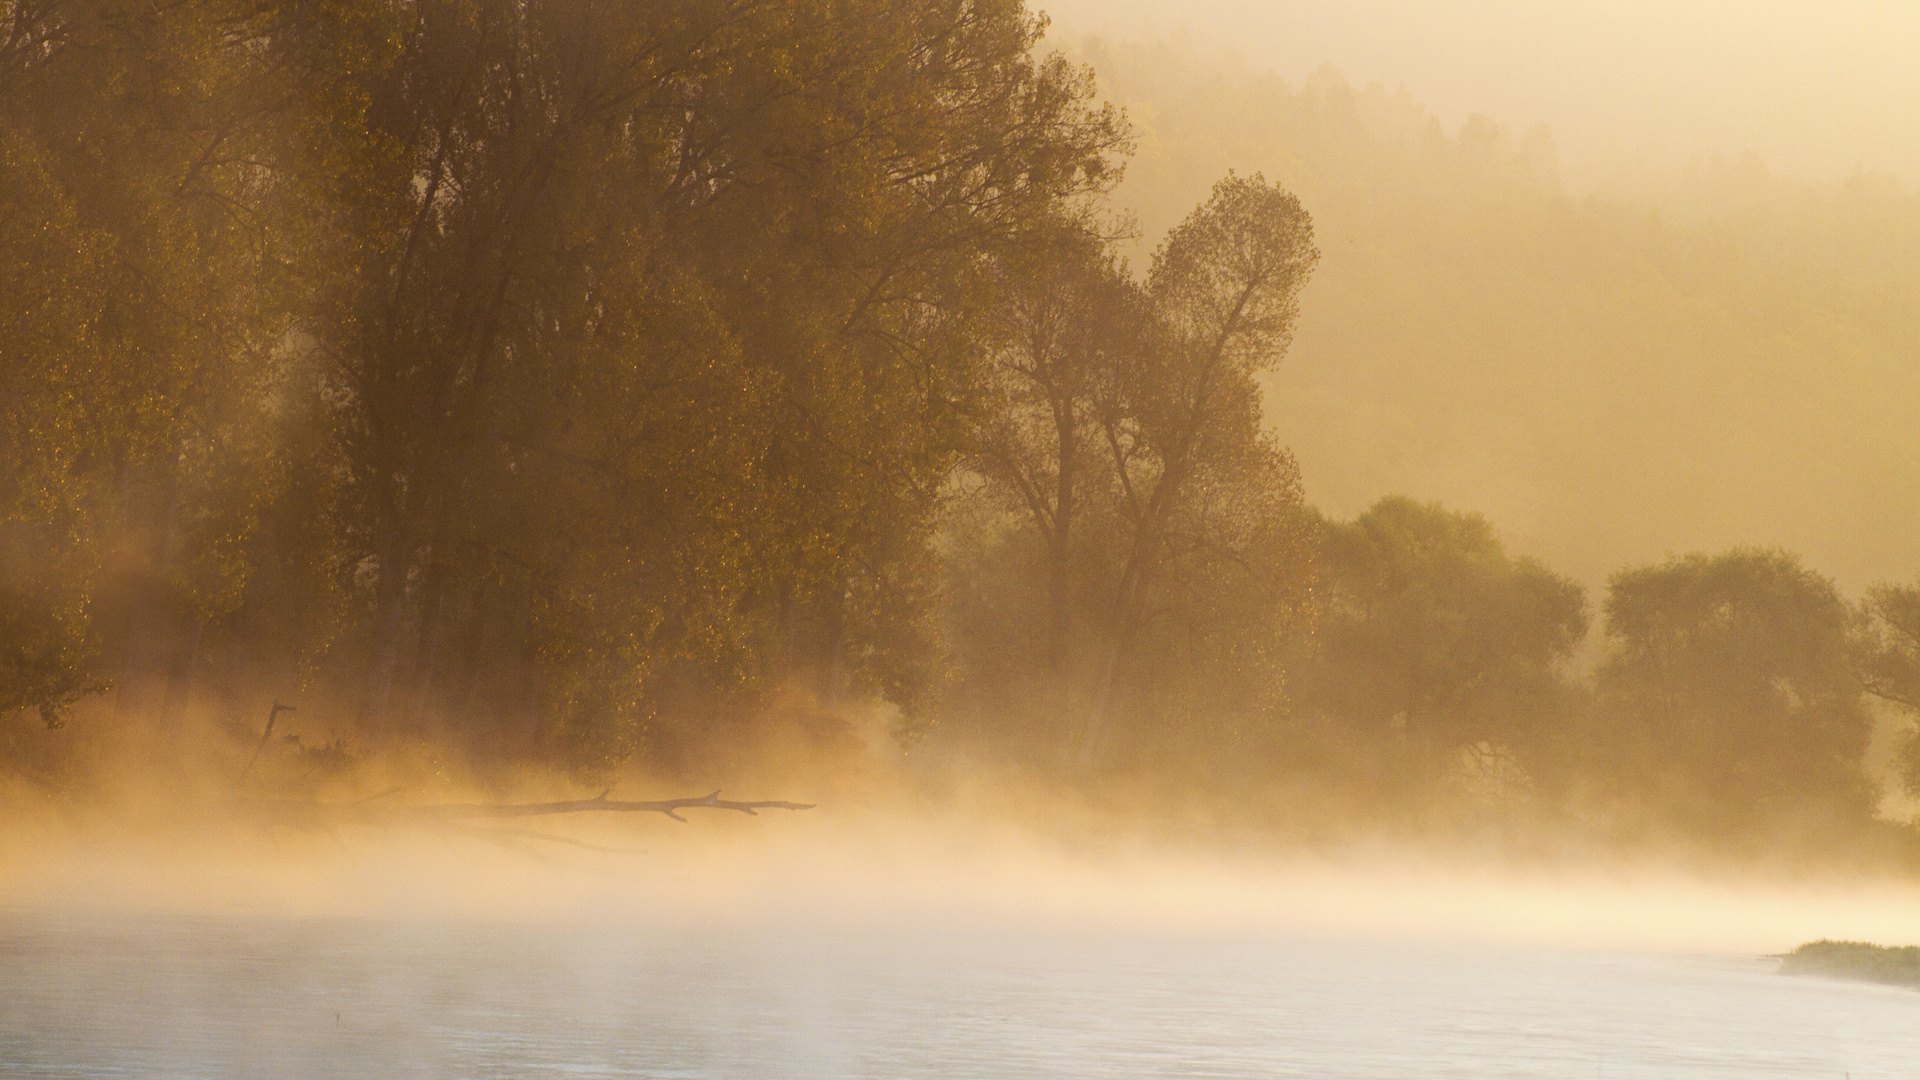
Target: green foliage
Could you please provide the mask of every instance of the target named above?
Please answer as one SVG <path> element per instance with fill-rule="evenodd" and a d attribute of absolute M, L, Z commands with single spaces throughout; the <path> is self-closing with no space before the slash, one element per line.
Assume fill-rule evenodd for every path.
<path fill-rule="evenodd" d="M 1611 579 L 1605 612 L 1612 650 L 1598 673 L 1598 687 L 1606 719 L 1601 750 L 1634 796 L 1708 830 L 1746 830 L 1801 815 L 1840 821 L 1863 820 L 1871 814 L 1874 796 L 1860 765 L 1872 727 L 1852 665 L 1851 614 L 1832 583 L 1782 552 L 1739 549 L 1719 555 L 1687 555 L 1664 564 L 1623 570 Z"/>
<path fill-rule="evenodd" d="M 471 700 L 489 650 L 533 656 L 548 673 L 538 729 L 571 759 L 615 760 L 660 721 L 649 700 L 693 682 L 724 694 L 753 689 L 783 664 L 813 666 L 826 696 L 876 691 L 918 716 L 938 670 L 925 624 L 936 496 L 968 437 L 989 254 L 1105 182 L 1118 118 L 1089 105 L 1085 74 L 1029 55 L 1039 26 L 1016 5 L 876 2 L 859 5 L 425 5 L 392 68 L 367 82 L 367 117 L 386 168 L 349 193 L 335 213 L 364 238 L 313 332 L 339 394 L 335 427 L 349 471 L 340 520 L 371 573 L 374 616 L 363 637 L 370 721 L 405 725 L 400 700 Z M 439 667 L 450 620 L 463 610 L 506 631 L 449 672 Z"/>
<path fill-rule="evenodd" d="M 0 6 L 9 34 L 0 54 L 0 516 L 6 579 L 35 582 L 21 595 L 10 650 L 65 669 L 42 704 L 48 710 L 109 680 L 79 671 L 96 641 L 107 640 L 119 655 L 122 702 L 141 691 L 126 676 L 147 666 L 176 667 L 196 628 L 235 609 L 250 571 L 244 553 L 272 456 L 265 402 L 276 373 L 272 353 L 288 324 L 281 271 L 289 254 L 269 225 L 290 193 L 274 163 L 286 83 L 258 43 L 277 19 L 271 10 L 219 2 L 154 9 L 107 0 Z"/>
<path fill-rule="evenodd" d="M 1588 618 L 1583 588 L 1530 558 L 1510 555 L 1484 517 L 1388 496 L 1351 522 L 1324 526 L 1319 633 L 1303 704 L 1351 734 L 1364 756 L 1397 746 L 1402 753 L 1388 758 L 1405 783 L 1448 778 L 1468 751 L 1514 759 L 1530 777 L 1560 773 L 1575 707 L 1566 662 L 1587 631 Z"/>
<path fill-rule="evenodd" d="M 0 717 L 32 705 L 48 728 L 59 728 L 64 722 L 62 712 L 86 695 L 101 688 L 87 675 L 86 662 L 93 651 L 84 636 L 84 622 L 76 612 L 54 610 L 38 595 L 11 589 L 0 591 Z"/>
<path fill-rule="evenodd" d="M 1860 821 L 1868 808 L 1860 683 L 1890 701 L 1920 706 L 1920 588 L 1880 587 L 1852 614 L 1829 583 L 1784 555 L 1741 551 L 1618 574 L 1606 608 L 1613 647 L 1591 701 L 1565 671 L 1587 625 L 1580 587 L 1503 547 L 1484 519 L 1394 497 L 1339 525 L 1308 511 L 1291 441 L 1309 440 L 1331 491 L 1381 490 L 1364 451 L 1333 455 L 1316 402 L 1416 396 L 1344 433 L 1350 446 L 1396 445 L 1465 474 L 1435 400 L 1575 419 L 1542 441 L 1496 430 L 1501 461 L 1543 461 L 1598 514 L 1673 522 L 1673 501 L 1619 499 L 1649 430 L 1699 431 L 1675 459 L 1714 462 L 1725 426 L 1679 424 L 1706 383 L 1752 389 L 1812 354 L 1876 372 L 1917 323 L 1898 281 L 1912 260 L 1877 237 L 1911 235 L 1912 199 L 1866 186 L 1801 208 L 1678 226 L 1559 193 L 1544 132 L 1515 141 L 1480 119 L 1448 137 L 1411 102 L 1319 77 L 1298 91 L 1270 79 L 1194 81 L 1123 65 L 1122 92 L 1168 102 L 1142 129 L 1143 218 L 1166 235 L 1136 279 L 1106 212 L 1133 134 L 1082 69 L 1036 51 L 1045 23 L 1018 0 L 319 0 L 141 5 L 125 0 L 0 1 L 0 717 L 31 710 L 55 727 L 105 689 L 120 720 L 171 739 L 191 704 L 237 732 L 276 693 L 339 734 L 299 759 L 331 773 L 416 737 L 492 762 L 543 761 L 582 773 L 707 759 L 747 715 L 800 717 L 827 731 L 851 708 L 889 712 L 909 743 L 950 717 L 1012 757 L 1080 772 L 1176 775 L 1245 790 L 1314 769 L 1361 776 L 1378 803 L 1401 809 L 1467 773 L 1532 793 L 1597 787 L 1709 828 L 1803 813 Z M 1750 254 L 1777 239 L 1809 266 L 1871 265 L 1827 277 Z M 1815 427 L 1764 391 L 1771 419 L 1746 440 Z M 62 735 L 12 729 L 0 752 L 43 755 Z M 1833 392 L 1797 376 L 1779 392 L 1831 408 Z M 1314 358 L 1309 381 L 1280 374 L 1293 350 Z M 1229 138 L 1214 113 L 1264 118 Z M 1775 483 L 1743 456 L 1741 483 Z"/>
<path fill-rule="evenodd" d="M 1910 716 L 1920 715 L 1920 584 L 1897 585 L 1883 584 L 1870 587 L 1857 613 L 1855 632 L 1856 663 L 1862 687 L 1870 694 Z M 1901 779 L 1909 794 L 1920 793 L 1920 735 L 1909 732 L 1900 756 Z"/>
<path fill-rule="evenodd" d="M 986 381 L 993 410 L 978 430 L 971 467 L 993 512 L 967 521 L 976 532 L 960 540 L 962 667 L 972 679 L 973 706 L 1041 731 L 1039 758 L 1132 766 L 1217 763 L 1270 736 L 1286 691 L 1282 653 L 1303 629 L 1311 551 L 1297 468 L 1263 425 L 1256 375 L 1278 364 L 1290 339 L 1299 294 L 1316 260 L 1310 218 L 1295 198 L 1263 179 L 1228 176 L 1159 251 L 1143 288 L 1132 283 L 1106 243 L 1081 221 L 1066 222 L 1005 262 Z"/>
<path fill-rule="evenodd" d="M 0 5 L 9 36 L 0 48 L 0 504 L 9 594 L 4 703 L 62 705 L 113 676 L 119 710 L 166 718 L 196 691 L 238 709 L 257 680 L 322 689 L 373 734 L 439 730 L 486 752 L 542 756 L 591 770 L 692 736 L 711 707 L 797 681 L 826 699 L 881 697 L 902 710 L 904 733 L 925 724 L 942 671 L 930 543 L 944 485 L 980 417 L 979 351 L 999 257 L 1110 186 L 1126 136 L 1117 112 L 1094 104 L 1089 74 L 1033 51 L 1043 24 L 1015 0 L 600 3 L 186 4 L 151 10 L 113 0 Z"/>
<path fill-rule="evenodd" d="M 1853 941 L 1822 940 L 1800 945 L 1782 958 L 1781 970 L 1784 974 L 1825 976 L 1920 987 L 1920 947 L 1908 946 L 1888 947 Z"/>

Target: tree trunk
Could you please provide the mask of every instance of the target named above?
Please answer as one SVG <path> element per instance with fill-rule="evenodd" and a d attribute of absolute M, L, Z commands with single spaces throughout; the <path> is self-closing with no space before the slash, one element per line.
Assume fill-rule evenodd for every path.
<path fill-rule="evenodd" d="M 1073 400 L 1070 395 L 1055 392 L 1053 404 L 1057 452 L 1056 486 L 1053 525 L 1049 537 L 1049 591 L 1048 660 L 1051 671 L 1057 682 L 1062 680 L 1068 667 L 1066 654 L 1071 627 L 1071 556 L 1078 446 Z"/>
<path fill-rule="evenodd" d="M 445 636 L 443 612 L 444 594 L 444 575 L 436 569 L 430 577 L 424 601 L 417 654 L 419 658 L 415 681 L 413 701 L 408 713 L 408 728 L 418 732 L 423 724 L 431 702 L 432 687 L 437 673 L 437 664 Z"/>
<path fill-rule="evenodd" d="M 161 711 L 162 723 L 171 732 L 177 733 L 192 691 L 192 683 L 208 623 L 205 618 L 196 620 L 191 634 L 187 637 L 184 648 L 178 651 L 171 666 Z"/>
<path fill-rule="evenodd" d="M 1096 763 L 1105 736 L 1112 703 L 1121 682 L 1121 674 L 1130 655 L 1138 625 L 1136 597 L 1139 578 L 1131 561 L 1124 575 L 1116 608 L 1115 637 L 1102 668 L 1079 752 L 1079 764 L 1082 769 L 1091 769 Z"/>
<path fill-rule="evenodd" d="M 829 660 L 825 698 L 828 708 L 838 708 L 844 692 L 846 679 L 844 649 L 845 640 L 844 611 L 848 592 L 843 585 L 837 592 L 829 611 Z"/>
<path fill-rule="evenodd" d="M 383 729 L 387 726 L 393 686 L 402 648 L 404 614 L 408 569 L 400 541 L 395 537 L 381 555 L 376 593 L 377 624 L 363 710 L 363 721 L 372 728 Z"/>

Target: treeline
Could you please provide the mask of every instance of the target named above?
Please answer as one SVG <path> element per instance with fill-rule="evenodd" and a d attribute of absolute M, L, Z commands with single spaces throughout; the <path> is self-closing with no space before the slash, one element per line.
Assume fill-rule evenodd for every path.
<path fill-rule="evenodd" d="M 880 695 L 918 719 L 936 662 L 929 538 L 951 470 L 968 450 L 984 400 L 977 375 L 996 273 L 1035 236 L 1083 215 L 1113 176 L 1126 133 L 1080 71 L 1032 52 L 1041 24 L 1014 0 L 410 2 L 7 0 L 0 10 L 0 527 L 5 557 L 0 710 L 33 709 L 52 726 L 84 700 L 165 731 L 189 708 L 254 715 L 276 692 L 360 735 L 441 734 L 488 754 L 605 766 L 641 750 L 670 759 L 676 736 L 737 695 L 780 681 L 808 682 L 824 697 Z"/>
<path fill-rule="evenodd" d="M 1280 359 L 1315 252 L 1305 209 L 1259 177 L 1223 180 L 1137 284 L 1111 254 L 1100 198 L 1116 177 L 1129 134 L 1083 71 L 1034 51 L 1044 23 L 1013 0 L 780 0 L 185 3 L 160 8 L 111 0 L 10 0 L 0 7 L 0 542 L 0 695 L 12 757 L 24 753 L 19 714 L 178 745 L 189 718 L 208 717 L 248 740 L 274 700 L 296 700 L 349 747 L 420 738 L 460 749 L 471 762 L 543 761 L 590 773 L 639 757 L 662 770 L 784 694 L 820 711 L 883 704 L 906 739 L 929 723 L 948 675 L 971 660 L 945 652 L 939 529 L 982 483 L 1052 537 L 1047 655 L 1100 671 L 1073 729 L 1089 764 L 1128 670 L 1157 656 L 1153 613 L 1170 598 L 1208 608 L 1207 590 L 1233 590 L 1251 642 L 1288 621 L 1288 586 L 1306 567 L 1296 472 L 1262 425 L 1256 376 Z M 1271 595 L 1240 593 L 1218 560 L 1253 560 Z M 1096 585 L 1078 559 L 1094 531 L 1108 544 Z M 1083 589 L 1100 592 L 1098 623 L 1072 618 Z"/>
<path fill-rule="evenodd" d="M 1118 706 L 1105 668 L 1062 679 L 1056 618 L 1042 614 L 1052 578 L 1050 536 L 1037 522 L 1013 529 L 975 526 L 958 605 L 965 678 L 957 708 L 992 745 L 1026 747 L 1027 761 L 1062 760 L 1052 720 L 1085 713 L 1070 694 L 1078 686 L 1118 719 L 1104 767 L 1149 790 L 1166 780 L 1241 800 L 1252 817 L 1282 806 L 1301 822 L 1406 828 L 1506 821 L 1548 825 L 1567 840 L 1639 843 L 1690 840 L 1756 851 L 1786 841 L 1845 844 L 1877 829 L 1884 796 L 1920 793 L 1920 745 L 1910 721 L 1920 714 L 1920 584 L 1877 586 L 1850 603 L 1830 580 L 1781 550 L 1738 549 L 1625 568 L 1612 575 L 1596 612 L 1583 587 L 1532 558 L 1510 553 L 1484 517 L 1395 495 L 1344 523 L 1304 511 L 1253 545 L 1177 545 L 1194 570 L 1169 561 L 1137 636 L 1152 643 L 1127 670 Z M 1073 610 L 1096 627 L 1110 604 L 1098 588 L 1127 546 L 1095 527 L 1068 578 L 1086 581 Z M 1883 724 L 1892 750 L 1875 763 L 1868 752 Z"/>
<path fill-rule="evenodd" d="M 1159 784 L 1392 820 L 1492 806 L 1630 829 L 1759 834 L 1794 823 L 1855 828 L 1873 819 L 1868 696 L 1920 706 L 1920 589 L 1884 586 L 1856 605 L 1788 555 L 1744 550 L 1620 572 L 1604 598 L 1606 656 L 1590 677 L 1575 669 L 1593 615 L 1584 589 L 1540 563 L 1509 554 L 1483 518 L 1393 498 L 1344 523 L 1313 511 L 1265 403 L 1328 239 L 1300 198 L 1258 174 L 1213 176 L 1137 271 L 1109 201 L 1133 135 L 1084 70 L 1035 50 L 1044 24 L 1014 0 L 683 0 L 637 5 L 578 0 L 194 1 L 158 8 L 109 0 L 0 3 L 0 688 L 7 768 L 52 781 L 75 741 L 131 745 L 161 772 L 211 729 L 244 761 L 278 702 L 335 741 L 303 752 L 307 771 L 345 769 L 379 748 L 422 744 L 474 771 L 530 763 L 591 777 L 632 761 L 660 774 L 698 770 L 759 723 L 836 726 L 855 713 L 1063 781 Z M 1500 185 L 1540 188 L 1538 141 L 1486 150 Z M 1482 182 L 1467 133 L 1428 156 L 1449 185 Z"/>
<path fill-rule="evenodd" d="M 1483 518 L 1391 497 L 1328 533 L 1322 637 L 1299 689 L 1308 744 L 1326 747 L 1340 774 L 1376 803 L 1411 811 L 1432 794 L 1471 805 L 1521 805 L 1612 839 L 1633 840 L 1682 836 L 1765 845 L 1793 836 L 1827 842 L 1874 828 L 1884 795 L 1920 792 L 1920 749 L 1910 728 L 1920 690 L 1920 585 L 1880 585 L 1850 603 L 1830 580 L 1783 551 L 1743 548 L 1624 568 L 1610 576 L 1595 619 L 1581 587 L 1532 559 L 1508 554 Z M 1572 661 L 1589 632 L 1601 634 L 1596 662 L 1583 671 Z M 1882 726 L 1892 751 L 1875 763 L 1868 752 Z"/>

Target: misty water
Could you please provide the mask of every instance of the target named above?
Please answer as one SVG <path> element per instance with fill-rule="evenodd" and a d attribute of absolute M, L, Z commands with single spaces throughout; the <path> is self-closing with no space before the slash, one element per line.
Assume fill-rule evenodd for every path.
<path fill-rule="evenodd" d="M 812 928 L 649 929 L 643 912 L 626 924 L 443 923 L 254 917 L 60 917 L 0 915 L 0 1074 L 10 1077 L 691 1077 L 768 1078 L 1041 1077 L 1590 1078 L 1911 1077 L 1920 1053 L 1920 994 L 1898 988 L 1780 976 L 1773 961 L 1754 955 L 1689 955 L 1477 944 L 1047 929 Z"/>

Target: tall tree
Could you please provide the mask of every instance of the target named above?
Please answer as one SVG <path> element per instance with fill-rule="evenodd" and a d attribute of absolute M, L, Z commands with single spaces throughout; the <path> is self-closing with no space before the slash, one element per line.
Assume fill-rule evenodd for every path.
<path fill-rule="evenodd" d="M 312 325 L 332 371 L 350 475 L 344 523 L 372 573 L 374 617 L 365 638 L 365 713 L 381 727 L 403 726 L 431 701 L 473 701 L 473 680 L 503 669 L 538 692 L 516 712 L 562 744 L 625 731 L 588 755 L 618 754 L 671 687 L 748 685 L 782 655 L 830 669 L 829 694 L 850 678 L 912 710 L 930 679 L 926 547 L 942 479 L 965 447 L 989 254 L 1106 183 L 1119 118 L 1092 104 L 1086 74 L 1030 55 L 1041 26 L 1015 3 L 796 3 L 418 4 L 398 57 L 365 80 L 371 156 L 337 211 L 360 254 Z M 474 628 L 466 644 L 451 641 L 454 624 Z"/>
<path fill-rule="evenodd" d="M 1002 254 L 986 380 L 989 396 L 969 466 L 994 512 L 960 523 L 973 532 L 952 564 L 956 585 L 955 621 L 965 642 L 976 710 L 1027 717 L 1022 744 L 1052 743 L 1041 755 L 1090 762 L 1098 753 L 1116 701 L 1125 695 L 1130 753 L 1211 757 L 1203 742 L 1246 747 L 1244 739 L 1269 730 L 1284 700 L 1284 646 L 1307 627 L 1312 533 L 1293 459 L 1264 428 L 1257 376 L 1282 358 L 1313 259 L 1310 222 L 1296 200 L 1263 180 L 1228 177 L 1161 249 L 1145 287 L 1133 283 L 1105 240 L 1084 219 L 1064 221 L 1034 245 Z M 1000 514 L 1018 525 L 998 531 Z"/>
<path fill-rule="evenodd" d="M 1044 653 L 1053 678 L 1065 680 L 1075 601 L 1074 571 L 1085 517 L 1100 510 L 1114 486 L 1096 416 L 1096 404 L 1108 396 L 1124 351 L 1136 347 L 1147 326 L 1143 298 L 1103 239 L 1083 223 L 1069 223 L 1041 234 L 1037 243 L 1004 258 L 994 314 L 996 343 L 986 366 L 987 401 L 973 466 L 996 487 L 1005 505 L 1025 518 L 1042 539 L 1045 553 L 1046 627 Z"/>
<path fill-rule="evenodd" d="M 1291 341 L 1300 292 L 1318 259 L 1310 217 L 1294 196 L 1257 175 L 1245 178 L 1230 175 L 1215 185 L 1211 197 L 1170 233 L 1155 255 L 1146 287 L 1155 333 L 1121 368 L 1099 410 L 1099 422 L 1120 492 L 1126 538 L 1124 555 L 1108 601 L 1111 642 L 1081 746 L 1081 757 L 1090 764 L 1098 752 L 1111 706 L 1143 624 L 1147 588 L 1172 553 L 1175 530 L 1202 504 L 1195 494 L 1211 486 L 1237 484 L 1288 493 L 1293 504 L 1300 502 L 1296 465 L 1262 427 L 1258 375 L 1278 365 Z"/>
<path fill-rule="evenodd" d="M 930 542 L 943 488 L 981 410 L 981 345 L 998 254 L 1078 213 L 1111 182 L 1124 127 L 1081 70 L 1035 52 L 1045 24 L 1015 0 L 721 0 L 239 4 L 202 0 L 157 9 L 113 0 L 0 5 L 0 483 L 1 703 L 58 709 L 112 679 L 129 711 L 174 713 L 211 627 L 228 664 L 264 662 L 273 647 L 318 663 L 376 731 L 422 730 L 437 716 L 474 736 L 593 765 L 627 754 L 666 701 L 708 702 L 781 679 L 813 678 L 824 695 L 871 694 L 919 716 L 938 674 Z"/>
<path fill-rule="evenodd" d="M 46 634 L 42 658 L 64 657 L 42 704 L 70 701 L 77 687 L 115 681 L 122 706 L 171 715 L 192 669 L 206 625 L 234 609 L 249 570 L 243 552 L 271 460 L 264 406 L 288 314 L 274 221 L 287 189 L 275 165 L 290 95 L 284 73 L 260 43 L 273 32 L 274 9 L 215 0 L 157 8 L 109 0 L 0 4 L 0 146 L 0 277 L 8 286 L 0 300 L 0 398 L 0 531 L 7 535 L 4 570 Z M 97 679 L 80 679 L 71 668 L 98 643 L 112 655 Z"/>

